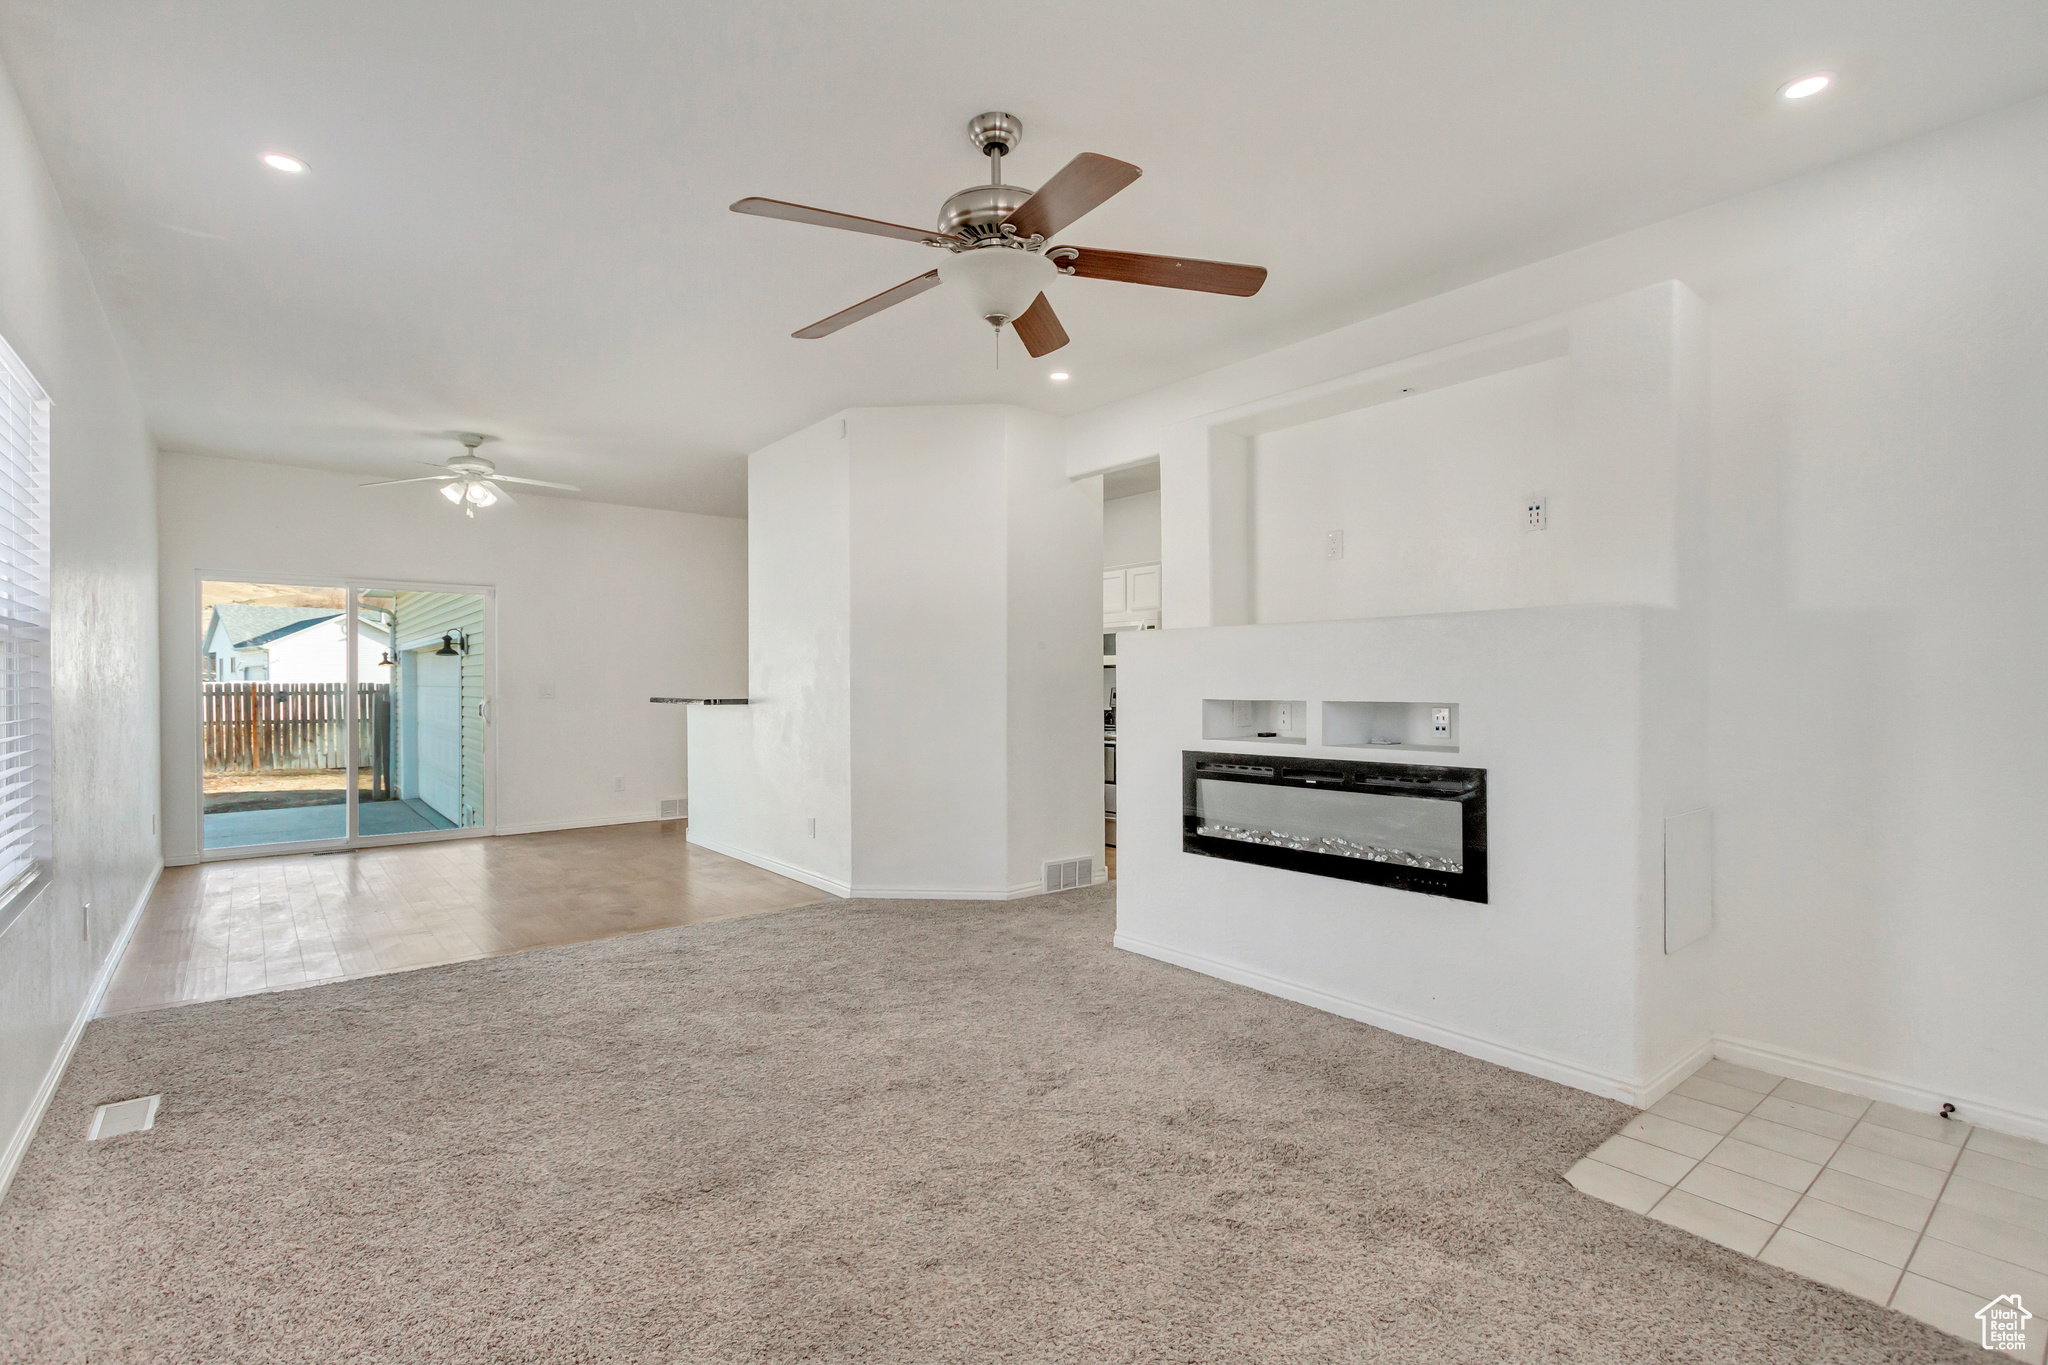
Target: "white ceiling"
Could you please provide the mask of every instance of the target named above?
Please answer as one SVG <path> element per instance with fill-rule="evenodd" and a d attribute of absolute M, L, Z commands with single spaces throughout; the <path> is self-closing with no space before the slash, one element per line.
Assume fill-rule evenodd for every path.
<path fill-rule="evenodd" d="M 429 433 L 470 427 L 503 437 L 489 452 L 506 472 L 577 483 L 604 500 L 733 514 L 745 510 L 742 453 L 842 407 L 1002 400 L 1073 413 L 1417 298 L 2048 90 L 2048 7 L 2033 0 L 1931 6 L 1922 0 L 1372 3 L 928 3 L 449 0 L 13 0 L 0 11 L 0 46 L 120 329 L 161 448 L 395 475 L 456 450 Z M 792 341 L 790 331 L 934 266 L 929 248 L 729 214 L 729 202 L 754 193 L 924 226 L 945 196 L 984 177 L 963 122 L 990 107 L 1020 114 L 1027 131 L 1007 178 L 1033 186 L 1082 149 L 1137 162 L 1145 178 L 1063 236 L 1080 244 L 1254 262 L 1272 269 L 1263 294 L 1243 300 L 1082 280 L 1060 281 L 1053 299 L 1075 343 L 1042 362 L 1011 349 L 997 373 L 985 328 L 940 289 L 823 341 Z M 1772 99 L 1781 82 L 1819 67 L 1842 72 L 1841 88 L 1801 108 Z M 271 149 L 303 156 L 312 173 L 288 180 L 257 163 Z"/>

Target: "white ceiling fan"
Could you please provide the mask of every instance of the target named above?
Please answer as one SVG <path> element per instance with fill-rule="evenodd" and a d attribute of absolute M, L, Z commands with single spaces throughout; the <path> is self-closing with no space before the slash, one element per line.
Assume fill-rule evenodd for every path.
<path fill-rule="evenodd" d="M 415 478 L 375 481 L 359 485 L 365 488 L 419 482 L 440 482 L 442 495 L 463 509 L 465 515 L 473 518 L 476 507 L 488 507 L 501 500 L 510 505 L 517 504 L 500 484 L 515 483 L 566 491 L 581 491 L 575 486 L 559 483 L 499 474 L 493 462 L 476 454 L 477 447 L 491 438 L 481 433 L 452 433 L 467 450 L 467 454 L 448 460 L 443 474 Z"/>

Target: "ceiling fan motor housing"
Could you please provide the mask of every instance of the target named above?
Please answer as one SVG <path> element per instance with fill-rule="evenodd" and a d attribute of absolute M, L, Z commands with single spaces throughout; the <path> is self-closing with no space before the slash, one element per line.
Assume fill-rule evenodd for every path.
<path fill-rule="evenodd" d="M 1019 186 L 984 184 L 965 189 L 946 200 L 939 215 L 937 225 L 940 232 L 964 238 L 975 244 L 991 243 L 1026 245 L 1001 229 L 1003 220 L 1032 196 L 1033 191 Z"/>

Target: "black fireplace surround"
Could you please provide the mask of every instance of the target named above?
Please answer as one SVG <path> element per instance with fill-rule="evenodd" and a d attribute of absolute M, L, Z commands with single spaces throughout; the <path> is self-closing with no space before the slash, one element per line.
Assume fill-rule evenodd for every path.
<path fill-rule="evenodd" d="M 1184 850 L 1190 853 L 1387 886 L 1402 890 L 1481 903 L 1487 902 L 1486 772 L 1480 769 L 1187 751 L 1183 752 Z"/>

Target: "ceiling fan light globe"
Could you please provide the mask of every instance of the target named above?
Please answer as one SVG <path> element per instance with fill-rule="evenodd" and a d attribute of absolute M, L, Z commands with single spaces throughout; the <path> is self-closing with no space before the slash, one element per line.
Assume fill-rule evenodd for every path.
<path fill-rule="evenodd" d="M 477 507 L 489 507 L 497 501 L 496 495 L 487 487 L 481 484 L 470 484 L 466 496 L 469 503 Z"/>
<path fill-rule="evenodd" d="M 453 503 L 462 503 L 464 495 L 464 485 L 459 481 L 454 481 L 443 484 L 441 491 L 443 496 Z"/>
<path fill-rule="evenodd" d="M 988 247 L 950 254 L 938 267 L 942 282 L 959 290 L 968 300 L 975 316 L 988 319 L 1014 320 L 1030 307 L 1037 296 L 1057 277 L 1057 268 L 1038 252 L 1006 247 Z"/>

